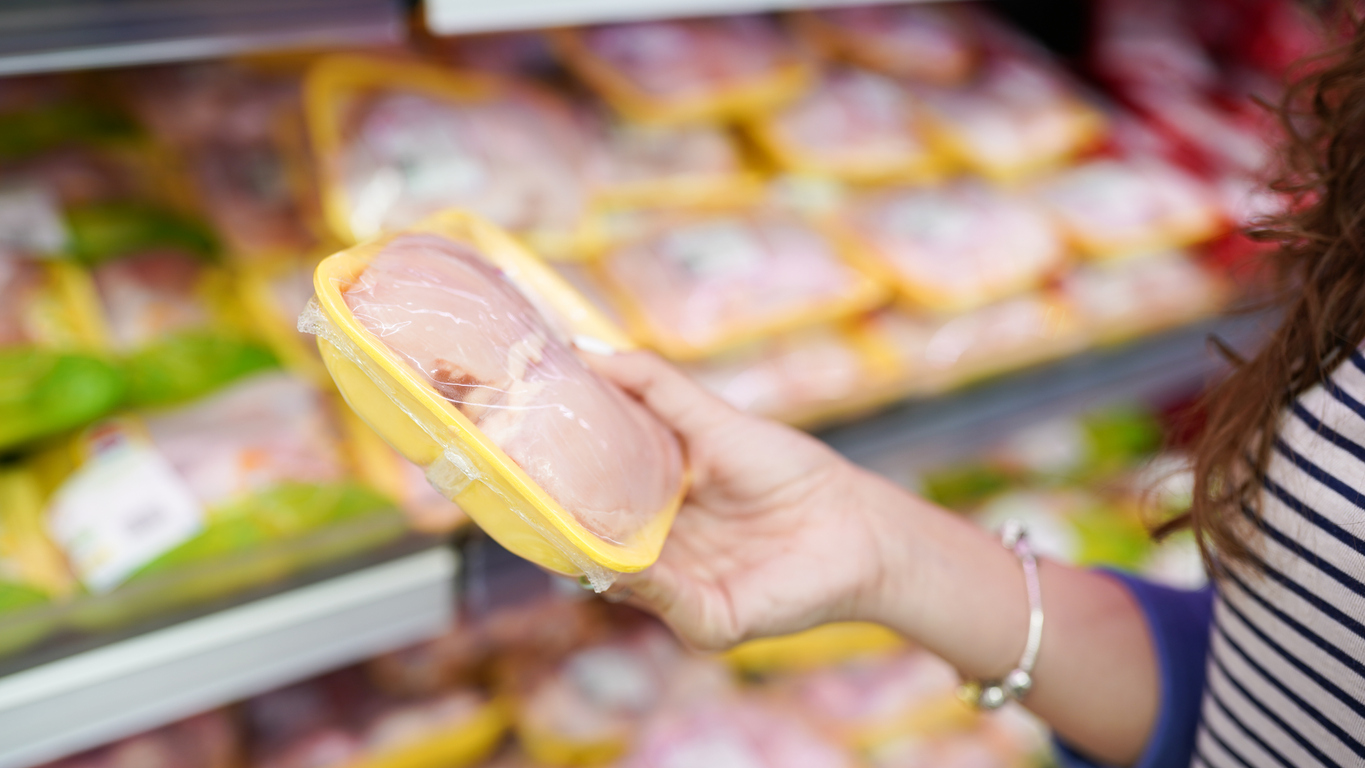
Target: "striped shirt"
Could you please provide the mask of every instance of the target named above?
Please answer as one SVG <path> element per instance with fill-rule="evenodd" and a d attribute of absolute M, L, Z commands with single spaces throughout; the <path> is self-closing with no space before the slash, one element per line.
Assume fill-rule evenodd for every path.
<path fill-rule="evenodd" d="M 1201 714 L 1191 765 L 1200 768 L 1314 768 L 1318 766 L 1365 766 L 1365 358 L 1358 350 L 1324 382 L 1300 396 L 1285 415 L 1264 480 L 1260 519 L 1251 516 L 1260 533 L 1256 546 L 1262 567 L 1253 573 L 1238 572 L 1219 580 L 1214 607 Z"/>

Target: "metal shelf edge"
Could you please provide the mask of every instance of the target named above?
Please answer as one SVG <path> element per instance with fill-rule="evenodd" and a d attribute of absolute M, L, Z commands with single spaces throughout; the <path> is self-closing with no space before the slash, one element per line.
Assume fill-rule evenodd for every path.
<path fill-rule="evenodd" d="M 374 566 L 0 678 L 0 768 L 20 768 L 67 755 L 280 686 L 435 635 L 448 627 L 453 617 L 456 556 L 448 547 L 438 547 Z"/>

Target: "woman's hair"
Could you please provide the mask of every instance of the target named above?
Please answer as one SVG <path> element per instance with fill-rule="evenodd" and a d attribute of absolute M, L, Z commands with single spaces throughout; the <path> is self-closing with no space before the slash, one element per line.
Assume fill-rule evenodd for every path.
<path fill-rule="evenodd" d="M 1279 179 L 1270 186 L 1291 200 L 1286 213 L 1258 225 L 1250 236 L 1276 245 L 1269 253 L 1270 302 L 1283 311 L 1283 321 L 1253 358 L 1235 363 L 1233 372 L 1205 395 L 1202 408 L 1207 422 L 1193 445 L 1194 497 L 1190 513 L 1163 526 L 1159 534 L 1192 525 L 1210 572 L 1232 564 L 1254 564 L 1261 478 L 1272 456 L 1274 441 L 1284 409 L 1295 397 L 1325 379 L 1365 337 L 1365 28 L 1358 19 L 1349 19 L 1350 43 L 1309 65 L 1309 73 L 1288 89 L 1279 114 L 1288 138 Z"/>

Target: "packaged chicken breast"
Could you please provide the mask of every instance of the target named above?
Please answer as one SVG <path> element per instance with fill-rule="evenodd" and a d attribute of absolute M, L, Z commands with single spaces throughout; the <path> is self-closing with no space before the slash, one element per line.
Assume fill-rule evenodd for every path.
<path fill-rule="evenodd" d="M 840 214 L 847 233 L 872 268 L 884 271 L 907 301 L 918 307 L 935 312 L 962 312 L 1038 287 L 1067 260 L 1068 250 L 1063 236 L 1044 210 L 1018 195 L 974 181 L 962 181 L 943 186 L 886 188 L 855 197 Z"/>
<path fill-rule="evenodd" d="M 401 536 L 405 528 L 390 499 L 353 480 L 345 452 L 345 435 L 325 395 L 301 380 L 278 371 L 254 376 L 194 404 L 100 422 L 69 443 L 41 454 L 36 463 L 51 489 L 44 511 L 44 526 L 92 597 L 72 610 L 71 621 L 82 627 L 107 628 L 163 611 L 222 597 Z"/>
<path fill-rule="evenodd" d="M 674 123 L 733 118 L 765 111 L 792 99 L 807 85 L 808 67 L 773 19 L 757 16 L 734 15 L 708 18 L 631 22 L 553 31 L 553 39 L 566 65 L 626 118 L 639 122 Z"/>
<path fill-rule="evenodd" d="M 316 303 L 301 319 L 300 328 L 316 333 L 327 369 L 354 410 L 405 457 L 424 468 L 428 479 L 507 549 L 554 571 L 585 576 L 603 590 L 617 573 L 642 570 L 656 559 L 687 483 L 678 439 L 638 403 L 591 372 L 570 348 L 574 338 L 588 338 L 588 347 L 629 348 L 630 341 L 532 255 L 498 229 L 465 213 L 440 214 L 405 232 L 373 240 L 324 260 L 315 275 Z"/>
<path fill-rule="evenodd" d="M 673 126 L 645 125 L 626 122 L 596 110 L 583 115 L 585 123 L 597 138 L 598 150 L 589 172 L 595 199 L 608 208 L 640 206 L 709 206 L 740 205 L 755 202 L 763 192 L 761 176 L 750 167 L 735 139 L 726 127 L 718 124 L 701 123 Z"/>
<path fill-rule="evenodd" d="M 826 70 L 807 93 L 781 109 L 750 119 L 746 126 L 750 134 L 783 171 L 816 176 L 829 176 L 851 182 L 873 183 L 926 181 L 941 174 L 943 163 L 929 142 L 921 106 L 907 90 L 889 77 L 854 68 L 836 67 Z"/>
<path fill-rule="evenodd" d="M 99 308 L 100 336 L 103 346 L 121 357 L 129 379 L 128 403 L 136 407 L 187 401 L 246 374 L 276 366 L 276 360 L 269 350 L 252 339 L 231 280 L 225 272 L 202 259 L 177 250 L 149 250 L 103 262 L 90 271 L 90 300 Z"/>
<path fill-rule="evenodd" d="M 866 353 L 860 343 L 860 337 L 841 326 L 819 326 L 788 333 L 685 366 L 687 373 L 709 390 L 740 410 L 804 426 L 825 421 L 843 412 L 845 408 L 856 407 L 871 374 Z"/>
<path fill-rule="evenodd" d="M 879 348 L 884 370 L 895 370 L 906 393 L 932 394 L 972 381 L 1070 354 L 1082 349 L 1087 341 L 1071 308 L 1057 296 L 1039 292 L 1017 296 L 958 315 L 931 317 L 895 308 L 871 315 L 864 326 L 869 344 Z"/>
<path fill-rule="evenodd" d="M 913 4 L 844 6 L 796 13 L 793 17 L 794 25 L 803 38 L 827 55 L 859 64 L 895 77 L 950 86 L 967 78 L 977 63 L 979 48 L 971 17 L 949 4 Z"/>
<path fill-rule="evenodd" d="M 886 293 L 881 285 L 848 262 L 839 242 L 819 227 L 802 218 L 776 210 L 750 209 L 743 211 L 685 215 L 652 227 L 647 233 L 609 249 L 595 268 L 636 336 L 676 360 L 695 360 L 770 334 L 839 319 L 878 305 Z"/>
<path fill-rule="evenodd" d="M 1189 246 L 1215 237 L 1227 228 L 1217 193 L 1195 177 L 1157 158 L 1135 158 L 1127 160 L 1103 159 L 1068 169 L 1043 182 L 1038 195 L 1077 248 L 1092 258 L 1109 258 Z"/>
<path fill-rule="evenodd" d="M 1099 342 L 1116 341 L 1176 326 L 1214 313 L 1225 304 L 1230 294 L 1229 287 L 1224 281 L 1182 251 L 1150 254 L 1113 262 L 1085 265 L 1068 273 L 1060 282 L 1060 291 L 1075 310 L 1080 324 Z"/>
<path fill-rule="evenodd" d="M 984 61 L 972 78 L 957 86 L 914 85 L 911 90 L 922 100 L 932 118 L 933 135 L 938 144 L 969 169 L 998 182 L 1011 183 L 1038 172 L 1061 165 L 1079 153 L 1096 145 L 1102 137 L 1106 121 L 1098 110 L 1080 97 L 1058 72 L 1027 56 L 1001 52 Z"/>
<path fill-rule="evenodd" d="M 322 184 L 326 219 L 338 238 L 347 243 L 409 226 L 428 215 L 447 208 L 469 209 L 528 240 L 540 251 L 550 255 L 572 250 L 592 202 L 586 174 L 592 142 L 570 108 L 552 95 L 527 83 L 515 83 L 480 73 L 461 73 L 414 63 L 374 58 L 333 57 L 320 60 L 308 73 L 305 95 L 309 130 Z"/>
<path fill-rule="evenodd" d="M 609 765 L 627 751 L 644 719 L 662 705 L 668 696 L 669 675 L 673 666 L 680 663 L 681 650 L 662 628 L 649 627 L 615 639 L 579 649 L 542 674 L 533 674 L 512 694 L 516 704 L 516 730 L 523 749 L 533 762 L 547 766 L 588 766 Z"/>

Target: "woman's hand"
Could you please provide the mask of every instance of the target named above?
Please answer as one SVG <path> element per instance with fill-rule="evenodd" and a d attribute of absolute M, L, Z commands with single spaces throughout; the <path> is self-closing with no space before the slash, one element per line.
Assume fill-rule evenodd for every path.
<path fill-rule="evenodd" d="M 590 365 L 641 401 L 680 435 L 693 476 L 692 487 L 656 564 L 642 573 L 623 576 L 613 591 L 629 590 L 630 600 L 660 615 L 682 637 L 699 648 L 720 649 L 750 637 L 788 633 L 829 621 L 853 619 L 867 614 L 883 580 L 879 530 L 864 495 L 881 481 L 859 470 L 822 443 L 795 429 L 737 412 L 651 353 L 633 353 L 607 357 L 589 356 Z"/>

